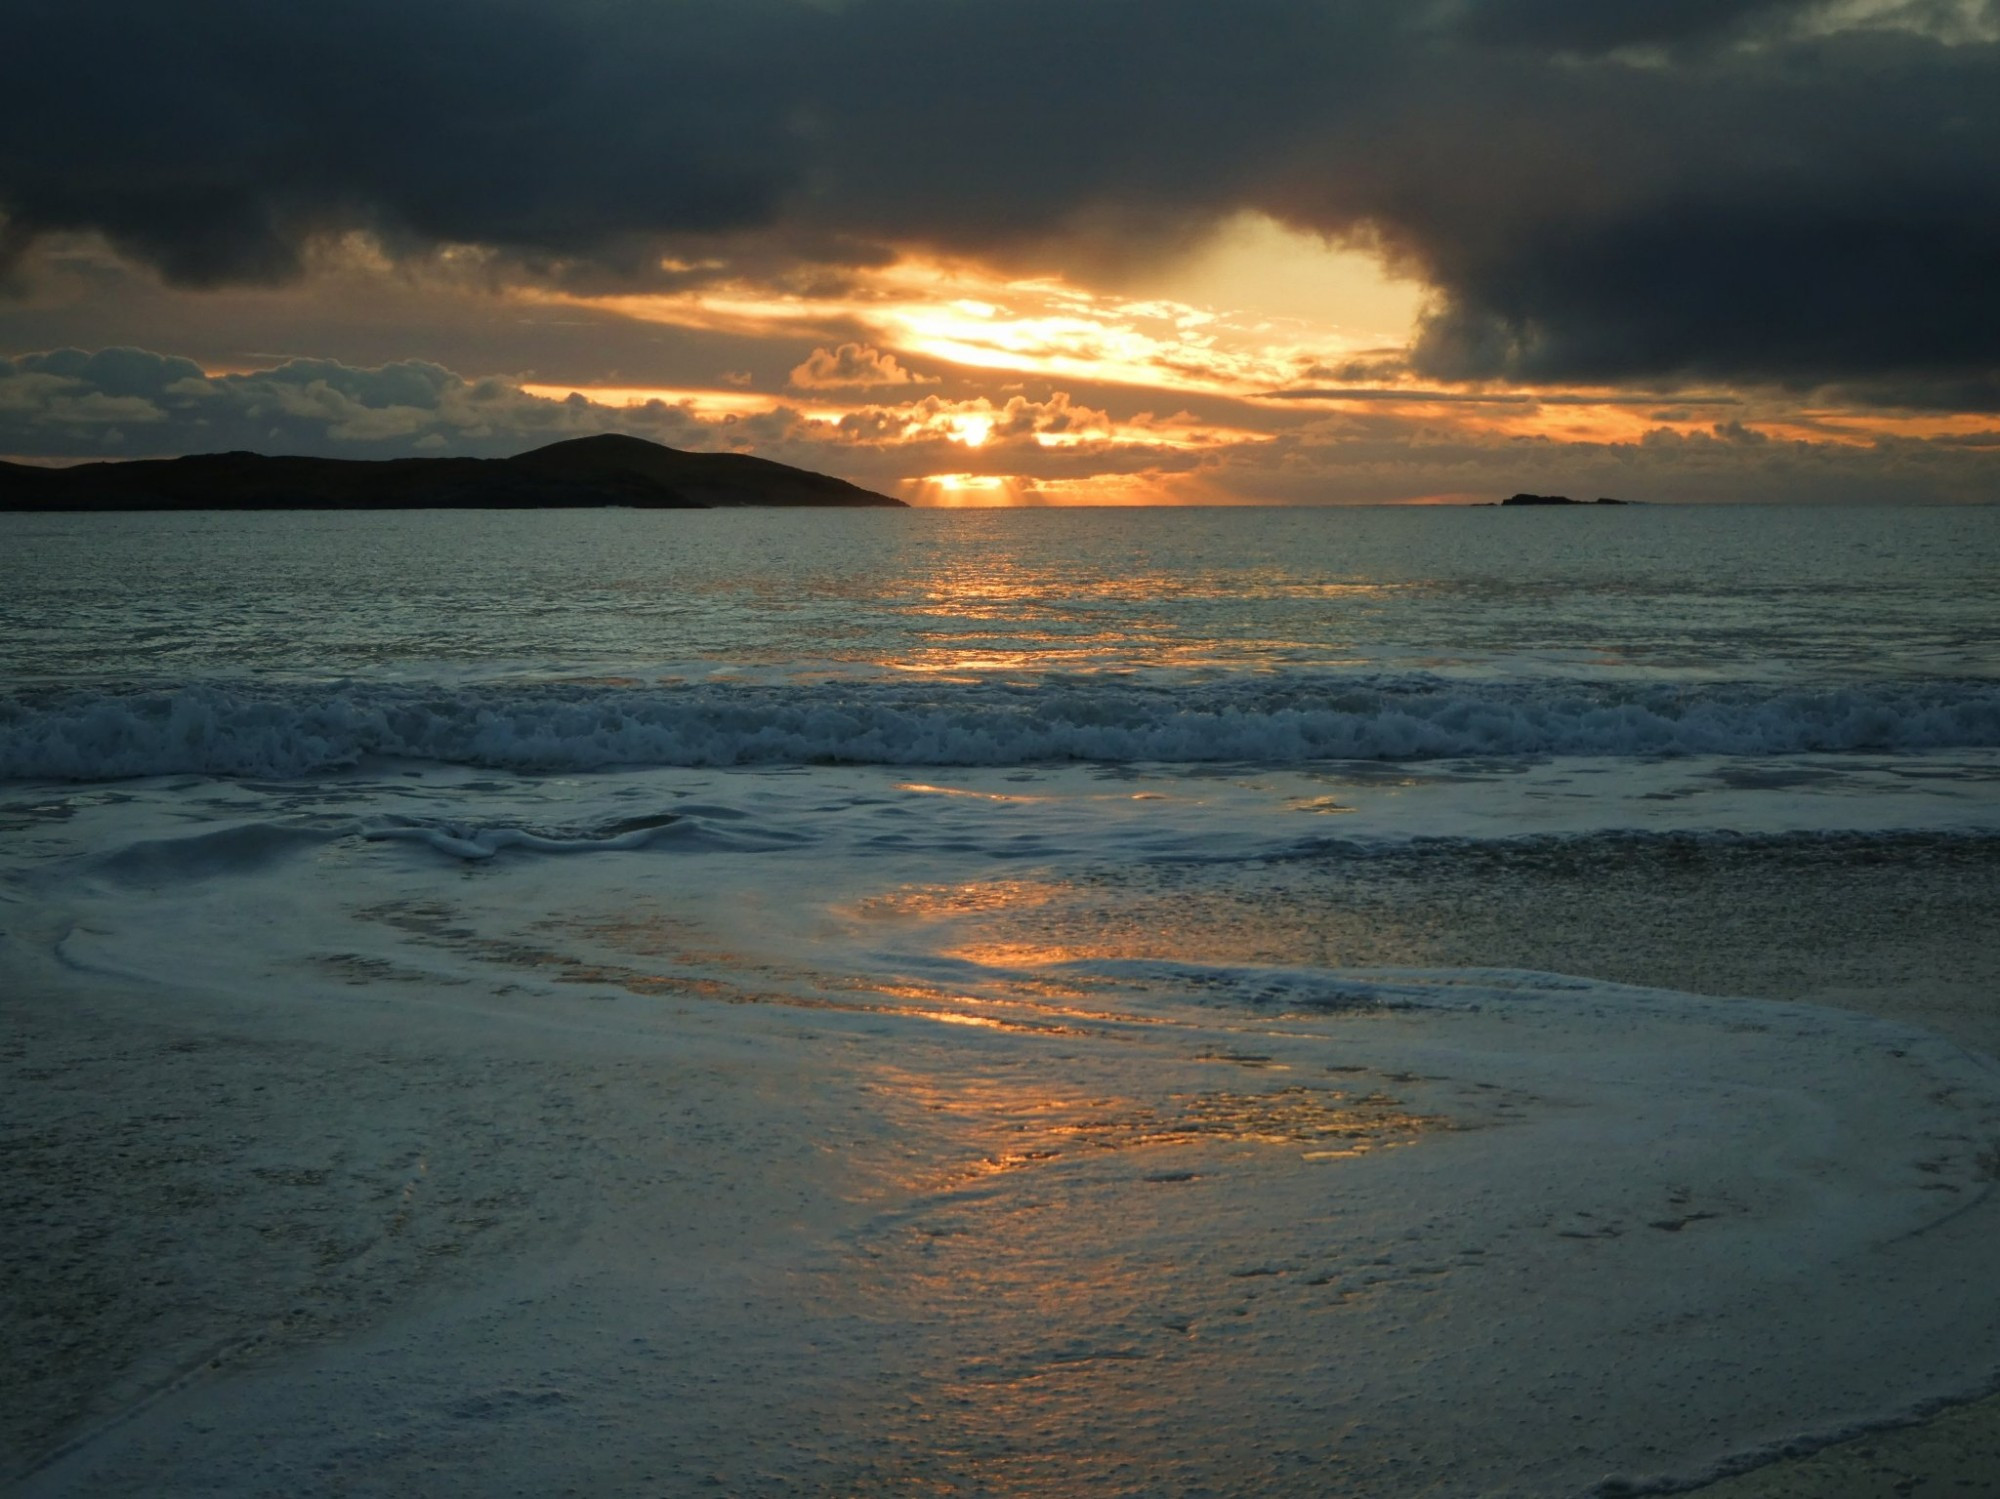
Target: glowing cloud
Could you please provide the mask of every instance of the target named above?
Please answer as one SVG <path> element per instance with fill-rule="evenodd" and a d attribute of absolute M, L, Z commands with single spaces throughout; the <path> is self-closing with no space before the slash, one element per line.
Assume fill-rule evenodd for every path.
<path fill-rule="evenodd" d="M 789 374 L 789 384 L 798 389 L 820 389 L 937 384 L 937 377 L 919 375 L 903 367 L 893 356 L 867 345 L 848 342 L 833 350 L 818 348 Z"/>
<path fill-rule="evenodd" d="M 883 267 L 857 269 L 835 288 L 726 280 L 675 293 L 587 298 L 536 290 L 517 294 L 535 301 L 613 311 L 636 319 L 694 330 L 759 338 L 836 336 L 844 329 L 863 329 L 867 338 L 819 349 L 792 373 L 793 384 L 803 389 L 918 383 L 896 356 L 955 366 L 968 377 L 997 373 L 1237 398 L 1293 383 L 1330 362 L 1381 348 L 1381 332 L 1373 328 L 1355 332 L 1255 313 L 1234 313 L 1158 296 L 1131 297 L 1079 287 L 1059 278 L 1010 279 L 975 264 L 911 257 Z"/>

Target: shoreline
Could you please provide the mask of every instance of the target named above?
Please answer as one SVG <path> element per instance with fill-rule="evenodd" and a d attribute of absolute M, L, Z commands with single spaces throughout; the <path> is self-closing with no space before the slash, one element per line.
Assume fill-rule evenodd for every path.
<path fill-rule="evenodd" d="M 1993 1492 L 2000 1479 L 2000 1392 L 1946 1405 L 1929 1414 L 1839 1440 L 1805 1454 L 1777 1458 L 1752 1469 L 1684 1491 L 1711 1499 L 1908 1499 L 1909 1495 L 1940 1491 Z"/>
<path fill-rule="evenodd" d="M 324 958 L 232 991 L 129 984 L 83 971 L 95 949 L 89 913 L 39 930 L 15 928 L 6 1095 L 54 1193 L 38 1207 L 50 1286 L 87 1340 L 56 1351 L 84 1376 L 67 1409 L 29 1404 L 52 1393 L 46 1366 L 10 1364 L 6 1404 L 65 1443 L 18 1491 L 61 1494 L 62 1453 L 136 1420 L 156 1428 L 185 1393 L 269 1369 L 297 1382 L 321 1360 L 369 1346 L 406 1360 L 430 1327 L 456 1327 L 518 1286 L 568 1284 L 566 1305 L 616 1315 L 586 1293 L 590 1279 L 656 1256 L 672 1317 L 724 1344 L 745 1339 L 750 1370 L 791 1334 L 778 1311 L 739 1317 L 737 1292 L 822 1308 L 813 1328 L 874 1381 L 923 1399 L 929 1384 L 864 1332 L 890 1302 L 824 1302 L 822 1246 L 849 1243 L 882 1204 L 917 1194 L 935 1216 L 940 1188 L 909 1180 L 948 1159 L 997 1160 L 1016 1125 L 927 1112 L 967 1095 L 941 1078 L 993 1079 L 1015 1064 L 1004 1032 L 936 1033 L 888 1014 L 734 1007 L 631 988 L 600 962 L 560 1005 L 532 987 L 467 983 L 471 968 L 426 969 L 424 951 L 462 952 L 458 918 L 441 908 L 402 928 L 424 941 Z M 1401 929 L 1402 950 L 1336 951 L 1332 958 L 1445 966 L 1461 946 L 1500 967 L 1567 950 L 1582 968 L 1630 964 L 1605 978 L 1689 977 L 1686 932 L 1710 923 L 1702 976 L 1712 988 L 1778 987 L 1789 963 L 1803 975 L 1782 998 L 1916 1024 L 1992 1058 L 2000 1031 L 1990 1000 L 1994 937 L 1963 932 L 1963 914 L 2000 895 L 2000 848 L 1990 842 L 1939 864 L 1833 865 L 1820 883 L 1785 886 L 1739 849 L 1724 866 L 1636 874 L 1652 896 L 1576 908 L 1574 869 L 1512 866 L 1497 884 L 1417 858 L 1403 877 L 1378 858 L 1363 875 L 1379 904 L 1355 907 L 1357 886 L 1289 880 L 1301 910 L 1266 910 L 1268 893 L 1248 892 L 1262 926 L 1199 905 L 1190 926 L 1214 959 L 1251 962 L 1306 912 L 1327 936 Z M 1716 1499 L 1873 1499 L 1881 1484 L 1985 1474 L 2000 1401 L 1990 1397 L 1707 1485 Z M 1101 927 L 1106 911 L 1048 904 L 981 916 L 987 936 L 1057 945 L 1067 919 Z M 410 866 L 410 889 L 562 880 L 556 863 Z M 857 1481 L 944 1472 L 865 1445 L 843 1455 Z M 872 1228 L 858 1241 L 906 1268 L 952 1252 L 955 1229 L 912 1249 Z M 558 1381 L 462 1397 L 527 1403 L 510 1420 L 561 1416 Z M 523 978 L 550 972 L 532 929 L 492 958 Z M 1129 890 L 1105 909 L 1157 944 L 1154 907 Z M 820 1385 L 802 1395 L 833 1426 L 865 1392 Z M 1255 1057 L 1211 1055 L 1180 1063 L 1189 1079 L 1264 1065 Z M 1217 1032 L 1269 1033 L 1273 1015 L 1217 1011 Z M 1014 1283 L 1032 1261 L 942 1260 Z M 1449 903 L 1443 927 L 1400 926 L 1428 900 Z M 940 1284 L 932 1316 L 976 1317 Z M 1262 1278 L 1243 1281 L 1245 1327 L 1255 1326 Z M 1604 928 L 1594 948 L 1555 918 Z M 905 1067 L 895 1092 L 881 1092 L 890 1063 Z M 743 1246 L 758 1245 L 770 1265 L 741 1263 Z M 1183 911 L 1188 889 L 1151 892 Z M 1934 956 L 1958 932 L 1950 966 Z"/>

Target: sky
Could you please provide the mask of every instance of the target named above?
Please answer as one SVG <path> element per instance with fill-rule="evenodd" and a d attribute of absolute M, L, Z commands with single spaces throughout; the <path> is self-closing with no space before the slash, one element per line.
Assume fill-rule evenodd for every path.
<path fill-rule="evenodd" d="M 1653 501 L 1967 503 L 2000 500 L 2000 0 L 438 0 L 12 1 L 0 71 L 0 457 L 44 463 L 246 449 L 343 457 L 504 455 L 568 437 L 618 430 L 687 448 L 745 451 L 835 474 L 920 504 L 1467 503 L 1525 490 Z"/>

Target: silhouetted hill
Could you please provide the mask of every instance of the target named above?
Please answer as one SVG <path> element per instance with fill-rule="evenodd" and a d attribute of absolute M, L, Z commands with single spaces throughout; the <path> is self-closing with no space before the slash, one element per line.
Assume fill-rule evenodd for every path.
<path fill-rule="evenodd" d="M 93 463 L 60 469 L 0 463 L 0 511 L 48 511 L 625 507 L 686 509 L 755 506 L 900 506 L 902 502 L 829 476 L 745 455 L 685 452 L 620 434 L 566 440 L 506 459 L 420 458 L 375 461 L 266 456 L 242 451 L 159 460 Z"/>

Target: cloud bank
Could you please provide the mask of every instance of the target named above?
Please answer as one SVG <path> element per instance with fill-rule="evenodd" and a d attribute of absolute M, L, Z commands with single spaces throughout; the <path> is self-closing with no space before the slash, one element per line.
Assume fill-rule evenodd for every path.
<path fill-rule="evenodd" d="M 1037 398 L 965 399 L 877 391 L 841 415 L 814 417 L 781 403 L 750 413 L 709 412 L 658 400 L 620 406 L 533 394 L 508 378 L 467 378 L 436 364 L 411 360 L 365 369 L 327 360 L 295 360 L 262 372 L 208 375 L 190 361 L 139 349 L 64 350 L 0 359 L 0 454 L 15 458 L 127 458 L 240 449 L 351 458 L 384 458 L 445 453 L 499 457 L 570 437 L 614 430 L 693 450 L 748 450 L 927 503 L 1173 502 L 1248 503 L 1389 502 L 1425 498 L 1492 499 L 1521 488 L 1655 500 L 1967 501 L 1990 497 L 1996 430 L 1925 439 L 1881 438 L 1865 445 L 1777 438 L 1728 414 L 1687 430 L 1657 427 L 1630 441 L 1555 441 L 1439 424 L 1434 418 L 1372 407 L 1306 416 L 1280 435 L 1196 433 L 1172 420 L 1116 419 L 1057 390 Z"/>
<path fill-rule="evenodd" d="M 507 456 L 539 443 L 613 429 L 614 425 L 678 446 L 708 446 L 705 425 L 682 408 L 658 403 L 628 414 L 577 399 L 565 401 L 534 396 L 502 378 L 470 379 L 420 360 L 362 369 L 327 360 L 294 360 L 268 371 L 210 376 L 192 361 L 139 349 L 114 348 L 91 352 L 64 349 L 0 360 L 0 451 L 18 457 L 139 457 L 241 449 L 328 457 L 387 458 L 446 452 L 471 456 Z"/>
<path fill-rule="evenodd" d="M 396 256 L 484 246 L 496 275 L 602 288 L 689 284 L 750 256 L 827 267 L 877 263 L 909 246 L 1013 257 L 1138 253 L 1245 208 L 1377 250 L 1437 289 L 1413 362 L 1426 378 L 1661 382 L 1717 380 L 1871 389 L 1915 407 L 2000 391 L 2000 6 L 1986 0 L 1287 0 L 655 0 L 355 0 L 338 8 L 217 0 L 192 10 L 123 0 L 18 0 L 0 70 L 0 257 L 54 231 L 93 230 L 185 285 L 285 281 L 323 235 L 366 229 Z"/>

